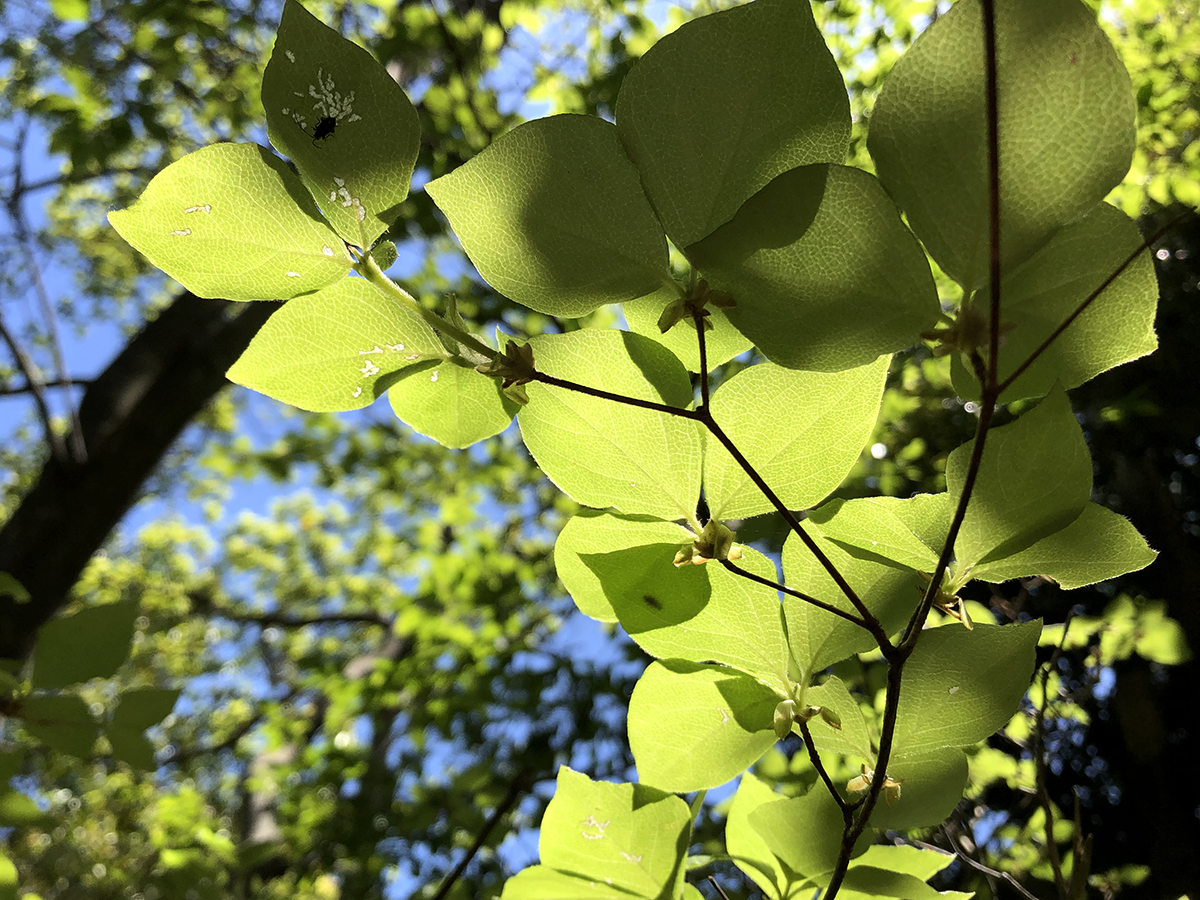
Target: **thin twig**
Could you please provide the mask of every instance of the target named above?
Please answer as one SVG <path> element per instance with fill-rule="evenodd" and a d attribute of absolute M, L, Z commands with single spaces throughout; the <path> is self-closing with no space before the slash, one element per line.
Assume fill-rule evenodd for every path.
<path fill-rule="evenodd" d="M 1148 237 L 1095 289 L 1072 312 L 1012 373 L 999 384 L 998 394 L 1001 394 L 1041 356 L 1054 342 L 1140 255 L 1172 229 L 1192 211 L 1188 210 L 1175 217 Z"/>
<path fill-rule="evenodd" d="M 705 407 L 699 410 L 699 418 L 730 454 L 760 491 L 779 513 L 792 530 L 801 540 L 834 581 L 861 616 L 863 626 L 871 633 L 886 658 L 894 649 L 880 622 L 866 606 L 834 564 L 822 550 L 811 535 L 804 529 L 796 516 L 782 501 L 713 418 L 710 411 Z"/>
<path fill-rule="evenodd" d="M 695 310 L 693 314 L 693 321 L 695 325 L 698 337 L 698 350 L 700 370 L 701 408 L 708 410 L 710 398 L 709 375 L 705 331 L 705 318 L 702 310 Z"/>
<path fill-rule="evenodd" d="M 61 462 L 65 462 L 67 458 L 65 444 L 61 436 L 54 430 L 53 423 L 42 382 L 38 376 L 35 365 L 0 318 L 0 337 L 6 345 L 26 380 L 45 430 L 47 442 L 53 457 Z"/>
<path fill-rule="evenodd" d="M 1041 702 L 1035 709 L 1034 749 L 1033 754 L 1037 797 L 1044 816 L 1044 837 L 1047 855 L 1054 875 L 1055 884 L 1061 900 L 1069 900 L 1067 881 L 1063 871 L 1061 858 L 1053 832 L 1054 819 L 1053 808 L 1046 782 L 1045 745 L 1044 735 L 1046 715 L 1049 707 L 1049 696 L 1048 685 L 1050 674 L 1063 650 L 1071 618 L 1069 613 L 1059 643 L 1041 673 L 1041 683 L 1042 695 Z"/>
<path fill-rule="evenodd" d="M 33 250 L 33 237 L 25 216 L 21 198 L 23 178 L 22 156 L 29 127 L 27 119 L 20 125 L 14 172 L 13 192 L 5 201 L 6 208 L 13 223 L 14 237 L 26 259 L 26 265 L 50 340 L 51 355 L 58 373 L 58 380 L 65 382 L 69 391 L 70 385 L 57 323 L 57 318 L 42 276 L 40 265 Z M 69 437 L 71 454 L 76 464 L 83 465 L 87 458 L 81 423 L 76 406 L 68 395 L 66 399 L 73 424 Z M 34 379 L 26 372 L 27 380 L 32 387 Z"/>
<path fill-rule="evenodd" d="M 95 379 L 70 378 L 65 380 L 48 380 L 40 383 L 39 387 L 45 389 L 84 387 L 91 385 Z M 0 396 L 13 396 L 35 393 L 37 388 L 32 384 L 27 384 L 17 387 L 0 387 Z"/>
<path fill-rule="evenodd" d="M 989 877 L 1003 879 L 1027 900 L 1041 900 L 1023 886 L 1009 873 L 997 871 L 974 859 L 963 850 L 943 826 L 943 830 L 950 845 L 954 850 L 957 858 Z M 912 842 L 919 845 L 922 842 Z"/>
<path fill-rule="evenodd" d="M 792 588 L 758 575 L 740 567 L 728 559 L 720 561 L 725 569 L 733 573 L 765 586 L 782 592 L 846 620 L 860 627 L 866 628 L 866 623 L 853 614 Z"/>
<path fill-rule="evenodd" d="M 801 721 L 799 726 L 810 761 L 818 773 L 832 797 L 841 810 L 846 828 L 851 826 L 852 810 L 833 783 L 816 750 L 807 722 Z"/>
<path fill-rule="evenodd" d="M 716 880 L 714 876 L 710 874 L 707 877 L 710 882 L 717 891 L 722 899 L 723 900 L 731 900 Z"/>
<path fill-rule="evenodd" d="M 618 394 L 549 375 L 537 370 L 533 375 L 533 380 L 549 385 L 639 408 L 646 409 L 696 421 L 704 421 L 701 411 L 681 408 L 666 404 Z"/>
<path fill-rule="evenodd" d="M 534 780 L 526 770 L 522 770 L 512 780 L 505 796 L 489 817 L 464 857 L 446 877 L 431 900 L 445 900 L 454 885 L 464 872 L 483 845 L 491 832 L 503 817 L 516 803 L 519 798 L 532 784 Z"/>

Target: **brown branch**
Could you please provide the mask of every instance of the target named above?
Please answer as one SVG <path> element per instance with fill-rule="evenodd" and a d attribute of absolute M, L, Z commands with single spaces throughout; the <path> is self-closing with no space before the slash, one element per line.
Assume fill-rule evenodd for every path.
<path fill-rule="evenodd" d="M 32 648 L 37 630 L 63 606 L 84 567 L 137 497 L 145 481 L 187 424 L 228 383 L 224 375 L 278 304 L 266 302 L 240 304 L 202 299 L 185 292 L 143 329 L 87 389 L 80 407 L 80 424 L 90 458 L 81 466 L 51 457 L 31 490 L 0 529 L 0 570 L 11 574 L 31 593 L 31 601 L 17 604 L 12 597 L 0 597 L 0 659 L 23 659 Z"/>
<path fill-rule="evenodd" d="M 846 828 L 851 827 L 852 811 L 850 807 L 837 789 L 824 766 L 815 747 L 807 722 L 800 721 L 799 726 L 810 761 L 818 773 L 821 779 L 842 813 Z"/>
<path fill-rule="evenodd" d="M 505 796 L 489 816 L 464 857 L 445 878 L 431 900 L 444 900 L 486 841 L 492 831 L 503 817 L 515 805 L 521 794 L 530 789 L 537 780 L 524 768 L 512 780 Z"/>
<path fill-rule="evenodd" d="M 54 379 L 44 381 L 36 386 L 30 383 L 15 387 L 0 387 L 0 396 L 17 396 L 25 394 L 34 394 L 38 388 L 47 389 L 86 387 L 93 383 L 94 379 L 88 378 L 70 378 L 61 380 Z"/>
<path fill-rule="evenodd" d="M 762 585 L 779 591 L 794 597 L 848 621 L 860 627 L 867 628 L 866 623 L 854 615 L 785 585 L 763 577 L 737 566 L 734 562 L 727 560 L 720 560 L 723 567 L 733 573 Z"/>

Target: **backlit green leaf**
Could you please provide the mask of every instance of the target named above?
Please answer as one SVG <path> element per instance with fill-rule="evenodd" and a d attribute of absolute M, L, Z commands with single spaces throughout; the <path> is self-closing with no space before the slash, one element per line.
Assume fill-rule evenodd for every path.
<path fill-rule="evenodd" d="M 84 608 L 75 613 L 51 620 L 40 630 L 34 656 L 33 686 L 37 688 L 56 688 L 69 686 L 93 678 L 107 678 L 113 676 L 128 656 L 139 607 L 131 601 Z"/>
<path fill-rule="evenodd" d="M 749 676 L 725 667 L 699 665 L 682 661 L 652 662 L 636 685 L 629 703 L 628 724 L 629 740 L 641 781 L 670 791 L 685 792 L 716 787 L 734 778 L 754 762 L 776 741 L 772 723 L 773 712 L 782 696 Z"/>
<path fill-rule="evenodd" d="M 417 363 L 443 360 L 447 353 L 433 330 L 418 314 L 388 298 L 362 278 L 343 278 L 321 291 L 292 299 L 271 316 L 227 374 L 230 380 L 302 409 L 328 411 L 357 409 L 369 405 L 394 382 L 397 371 Z"/>
<path fill-rule="evenodd" d="M 1054 579 L 1063 589 L 1071 589 L 1095 583 L 1143 568 L 1153 562 L 1157 555 L 1127 519 L 1095 503 L 1088 503 L 1078 517 L 1070 525 L 1038 541 L 1018 553 L 976 567 L 971 573 L 972 577 L 986 581 L 998 582 L 1020 577 L 1040 575 Z"/>
<path fill-rule="evenodd" d="M 346 276 L 353 264 L 341 239 L 330 229 L 298 178 L 281 159 L 256 144 L 214 144 L 187 155 L 157 174 L 131 208 L 108 213 L 109 222 L 125 240 L 149 258 L 151 262 L 200 297 L 236 300 L 286 299 L 324 287 Z"/>
<path fill-rule="evenodd" d="M 1088 502 L 1092 481 L 1092 463 L 1082 432 L 1065 393 L 1057 388 L 1033 410 L 1022 415 L 1015 423 L 991 431 L 987 437 L 981 467 L 955 547 L 958 569 L 964 572 L 981 562 L 993 562 L 1012 555 L 1073 522 Z M 964 482 L 974 441 L 956 448 L 947 459 L 946 476 L 949 502 L 957 504 Z"/>
<path fill-rule="evenodd" d="M 997 0 L 996 11 L 1001 197 L 1001 248 L 1005 270 L 1027 258 L 1061 226 L 1091 209 L 1125 176 L 1133 151 L 1135 106 L 1128 74 L 1096 21 L 1095 13 L 1077 0 Z M 883 184 L 907 214 L 909 222 L 943 270 L 970 291 L 987 281 L 988 262 L 985 65 L 980 1 L 965 0 L 937 18 L 892 69 L 879 96 L 871 118 L 868 146 Z"/>
<path fill-rule="evenodd" d="M 322 23 L 295 0 L 287 0 L 272 54 L 263 76 L 262 97 L 271 143 L 296 164 L 302 179 L 333 226 L 348 243 L 369 248 L 397 217 L 400 204 L 407 196 L 419 146 L 420 127 L 416 111 L 396 81 L 372 55 Z"/>
<path fill-rule="evenodd" d="M 666 519 L 694 519 L 700 488 L 700 435 L 693 421 L 535 382 L 527 386 L 530 403 L 521 410 L 518 418 L 526 445 L 544 472 L 559 488 L 580 503 L 599 508 L 611 506 L 624 513 L 644 513 Z M 630 397 L 686 408 L 691 405 L 691 382 L 679 361 L 666 348 L 640 335 L 614 330 L 586 329 L 565 334 L 541 336 L 530 341 L 539 372 Z"/>
<path fill-rule="evenodd" d="M 905 829 L 937 825 L 948 817 L 962 799 L 968 776 L 968 761 L 962 750 L 955 747 L 944 747 L 908 753 L 897 749 L 889 763 L 887 775 L 900 783 L 900 799 L 892 806 L 881 797 L 872 814 L 871 825 L 877 829 Z M 943 630 L 968 633 L 964 628 L 952 626 Z M 903 691 L 907 689 L 907 669 Z"/>
<path fill-rule="evenodd" d="M 670 564 L 679 548 L 694 539 L 689 530 L 677 524 L 646 516 L 628 516 L 584 509 L 569 520 L 556 540 L 554 555 L 558 575 L 578 607 L 585 615 L 603 622 L 618 622 L 616 607 L 641 598 L 668 595 L 687 606 L 706 603 L 711 592 L 706 566 L 687 566 L 678 569 Z M 595 563 L 584 562 L 583 554 L 593 557 L 635 551 L 638 564 L 615 578 L 600 579 Z M 658 564 L 665 555 L 669 570 Z"/>
<path fill-rule="evenodd" d="M 833 372 L 861 365 L 919 342 L 919 333 L 935 326 L 939 310 L 933 277 L 919 243 L 902 223 L 898 211 L 873 176 L 851 167 L 820 165 L 793 169 L 775 178 L 741 207 L 734 218 L 703 240 L 684 251 L 715 288 L 731 293 L 737 305 L 726 311 L 729 320 L 773 362 L 791 368 Z"/>
<path fill-rule="evenodd" d="M 1032 354 L 1093 291 L 1107 279 L 1143 241 L 1135 224 L 1122 212 L 1101 202 L 1085 217 L 1064 226 L 1027 260 L 1002 279 L 1002 321 L 1009 326 L 999 358 L 999 376 L 1002 382 Z M 1159 290 L 1148 249 L 1109 286 L 1001 396 L 1004 401 L 1045 395 L 1058 382 L 1068 390 L 1108 369 L 1152 352 L 1158 344 L 1153 328 Z M 978 382 L 957 354 L 954 359 L 954 387 L 961 397 L 979 398 Z M 985 288 L 977 302 L 986 309 L 989 294 Z"/>
<path fill-rule="evenodd" d="M 593 781 L 563 765 L 559 770 L 555 794 L 542 820 L 539 847 L 542 866 L 594 880 L 620 891 L 647 898 L 657 898 L 665 886 L 672 884 L 682 864 L 692 817 L 684 800 L 643 784 L 617 784 Z"/>
<path fill-rule="evenodd" d="M 674 566 L 673 559 L 683 542 L 662 539 L 689 533 L 679 526 L 664 522 L 639 522 L 616 516 L 586 512 L 573 518 L 558 539 L 555 555 L 560 577 L 575 599 L 592 609 L 615 616 L 631 638 L 651 656 L 703 662 L 711 661 L 733 666 L 783 691 L 787 691 L 788 652 L 780 620 L 778 593 L 727 571 L 718 564 Z M 738 565 L 765 578 L 775 579 L 775 564 L 748 547 Z"/>
<path fill-rule="evenodd" d="M 736 794 L 727 814 L 725 835 L 727 852 L 742 871 L 761 888 L 770 900 L 783 900 L 792 875 L 784 868 L 763 837 L 750 823 L 750 815 L 762 806 L 782 798 L 748 771 L 742 775 Z"/>
<path fill-rule="evenodd" d="M 658 321 L 665 307 L 678 296 L 674 289 L 664 288 L 656 292 L 624 303 L 624 312 L 630 330 L 646 336 L 666 346 L 681 360 L 688 371 L 699 372 L 700 364 L 697 331 L 686 321 L 681 321 L 665 333 L 659 330 Z M 708 320 L 713 327 L 705 332 L 706 358 L 710 369 L 726 362 L 751 348 L 752 342 L 732 326 L 722 309 L 710 305 Z"/>
<path fill-rule="evenodd" d="M 1037 621 L 1006 626 L 976 625 L 973 631 L 954 626 L 926 629 L 906 665 L 894 739 L 897 753 L 911 754 L 946 747 L 964 747 L 985 739 L 1010 720 L 1027 688 L 1034 668 L 1034 652 L 1042 624 Z"/>
<path fill-rule="evenodd" d="M 482 277 L 498 291 L 538 311 L 557 316 L 579 317 L 606 303 L 624 302 L 651 292 L 670 280 L 665 239 L 638 179 L 638 173 L 623 150 L 615 126 L 597 117 L 564 115 L 527 122 L 502 137 L 464 165 L 425 187 L 448 219 Z"/>
<path fill-rule="evenodd" d="M 905 900 L 969 900 L 973 894 L 960 892 L 941 892 L 915 876 L 875 866 L 857 865 L 849 868 L 838 896 L 845 896 L 847 900 L 866 900 L 871 897 L 898 898 Z"/>
<path fill-rule="evenodd" d="M 814 530 L 856 555 L 883 562 L 888 561 L 920 571 L 932 571 L 937 561 L 937 553 L 918 538 L 895 512 L 892 504 L 880 501 L 892 498 L 864 498 L 848 501 L 834 500 L 809 514 L 809 521 L 814 522 Z"/>
<path fill-rule="evenodd" d="M 452 448 L 462 448 L 499 433 L 509 426 L 517 410 L 517 404 L 501 394 L 499 380 L 446 360 L 438 364 L 419 364 L 403 370 L 388 390 L 389 401 L 396 416 L 416 431 Z"/>
<path fill-rule="evenodd" d="M 806 4 L 780 0 L 761 0 L 691 21 L 652 46 L 623 81 L 615 112 L 621 135 L 669 237 L 682 248 L 702 238 L 733 217 L 740 205 L 779 173 L 811 163 L 842 162 L 848 145 L 850 118 L 845 85 Z"/>
<path fill-rule="evenodd" d="M 761 805 L 748 815 L 749 823 L 759 834 L 776 857 L 798 874 L 810 877 L 832 870 L 837 860 L 841 844 L 843 821 L 839 808 L 822 783 L 817 783 L 803 796 L 783 799 Z"/>
<path fill-rule="evenodd" d="M 809 687 L 804 698 L 804 704 L 828 708 L 837 713 L 841 721 L 841 729 L 833 729 L 818 716 L 808 724 L 819 753 L 838 753 L 869 762 L 874 759 L 869 731 L 859 701 L 852 696 L 844 683 L 835 676 L 830 676 L 820 685 Z"/>
<path fill-rule="evenodd" d="M 793 371 L 768 363 L 747 368 L 719 387 L 711 399 L 712 416 L 789 509 L 803 509 L 815 504 L 837 487 L 852 468 L 872 430 L 879 411 L 889 360 L 884 357 L 860 368 L 832 374 Z M 726 449 L 710 436 L 705 447 L 705 495 L 714 518 L 723 519 L 741 518 L 775 509 Z"/>
<path fill-rule="evenodd" d="M 798 664 L 808 676 L 855 653 L 867 651 L 876 645 L 866 629 L 795 597 L 785 596 L 783 602 L 792 652 Z M 813 538 L 851 587 L 889 632 L 898 629 L 908 617 L 919 600 L 919 582 L 912 572 L 857 557 L 815 533 Z M 797 536 L 790 535 L 782 551 L 786 585 L 837 608 L 854 613 L 854 607 L 826 570 Z"/>

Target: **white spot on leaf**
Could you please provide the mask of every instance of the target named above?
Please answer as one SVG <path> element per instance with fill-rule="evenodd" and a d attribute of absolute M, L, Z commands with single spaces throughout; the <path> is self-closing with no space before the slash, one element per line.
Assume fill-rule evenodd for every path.
<path fill-rule="evenodd" d="M 362 387 L 356 387 L 352 393 L 352 397 L 356 399 L 361 396 L 362 392 Z"/>
<path fill-rule="evenodd" d="M 642 860 L 642 855 L 631 855 L 623 851 L 620 852 L 621 857 L 627 861 L 636 864 L 640 863 Z"/>
<path fill-rule="evenodd" d="M 381 353 L 384 351 L 377 345 L 371 349 L 358 351 L 358 355 L 368 355 Z"/>
<path fill-rule="evenodd" d="M 405 348 L 403 344 L 398 344 L 394 345 L 387 345 L 388 349 L 389 349 L 395 352 L 402 352 Z"/>
<path fill-rule="evenodd" d="M 327 256 L 333 257 L 335 254 L 332 248 L 326 245 L 322 249 L 323 253 Z"/>
<path fill-rule="evenodd" d="M 728 724 L 730 718 L 726 710 L 722 708 L 718 708 L 718 710 L 721 714 L 722 718 L 722 724 Z"/>
<path fill-rule="evenodd" d="M 957 694 L 960 690 L 960 686 L 956 685 L 949 688 L 949 695 L 953 695 Z"/>
<path fill-rule="evenodd" d="M 365 377 L 372 377 L 380 372 L 380 368 L 370 360 L 365 360 L 363 367 L 358 371 Z"/>
<path fill-rule="evenodd" d="M 416 353 L 408 354 L 403 358 L 407 361 L 410 361 L 418 359 L 420 354 Z"/>
<path fill-rule="evenodd" d="M 185 208 L 183 212 L 186 214 L 191 214 L 197 212 L 202 212 L 206 214 L 211 213 L 211 204 L 204 204 L 202 205 L 197 205 Z"/>
<path fill-rule="evenodd" d="M 436 383 L 438 379 L 438 371 L 436 370 L 432 373 L 430 381 Z"/>
<path fill-rule="evenodd" d="M 295 63 L 295 56 L 293 52 L 289 50 L 285 50 L 285 55 L 291 63 Z"/>
<path fill-rule="evenodd" d="M 177 236 L 187 236 L 191 234 L 191 229 L 181 229 L 173 230 L 170 234 Z"/>
<path fill-rule="evenodd" d="M 293 271 L 289 271 L 285 273 L 288 277 L 292 277 L 296 278 L 301 277 L 301 273 Z"/>

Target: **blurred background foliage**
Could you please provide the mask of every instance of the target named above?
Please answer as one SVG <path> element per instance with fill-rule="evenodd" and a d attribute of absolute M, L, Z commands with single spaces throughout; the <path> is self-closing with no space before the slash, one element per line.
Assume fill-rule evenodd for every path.
<path fill-rule="evenodd" d="M 550 549 L 573 505 L 542 479 L 513 433 L 456 453 L 414 436 L 382 406 L 342 416 L 300 413 L 219 384 L 185 392 L 169 364 L 180 352 L 163 334 L 176 311 L 213 340 L 196 352 L 238 354 L 236 322 L 253 313 L 190 298 L 123 243 L 104 221 L 171 161 L 213 140 L 265 140 L 258 86 L 281 3 L 78 0 L 0 1 L 0 321 L 9 339 L 0 360 L 0 570 L 38 572 L 43 552 L 20 543 L 31 516 L 80 549 L 80 564 L 25 604 L 0 602 L 3 655 L 20 660 L 40 620 L 119 600 L 138 603 L 129 659 L 114 676 L 67 689 L 103 719 L 125 689 L 181 688 L 176 710 L 149 732 L 156 754 L 149 771 L 119 761 L 105 737 L 81 760 L 32 735 L 13 714 L 0 723 L 0 850 L 0 898 L 469 898 L 498 896 L 504 878 L 536 859 L 535 829 L 561 763 L 599 778 L 632 776 L 624 735 L 624 704 L 645 660 L 623 637 L 580 620 L 555 578 Z M 1157 354 L 1099 377 L 1071 395 L 1096 459 L 1095 499 L 1128 516 L 1161 554 L 1154 566 L 1111 583 L 1069 592 L 1035 579 L 972 595 L 978 619 L 1046 618 L 1045 667 L 1019 716 L 973 755 L 970 793 L 943 828 L 912 837 L 961 854 L 937 886 L 1013 897 L 1003 872 L 1040 898 L 1056 894 L 1051 859 L 1091 834 L 1094 896 L 1175 897 L 1199 887 L 1200 791 L 1193 764 L 1200 755 L 1200 666 L 1188 648 L 1200 647 L 1200 414 L 1193 363 L 1200 336 L 1200 230 L 1193 216 L 1155 246 L 1162 297 Z M 378 0 L 308 5 L 320 18 L 373 51 L 416 103 L 424 130 L 414 190 L 390 235 L 401 253 L 392 275 L 431 306 L 453 291 L 468 320 L 525 334 L 614 323 L 612 309 L 581 321 L 554 321 L 515 306 L 478 280 L 419 185 L 457 166 L 526 117 L 564 111 L 611 116 L 623 74 L 663 32 L 729 3 L 634 0 Z M 1130 175 L 1110 199 L 1151 230 L 1200 200 L 1200 13 L 1186 0 L 1092 2 L 1132 75 L 1139 108 L 1138 149 Z M 919 347 L 896 357 L 878 429 L 841 495 L 941 491 L 946 454 L 972 433 L 973 409 L 953 395 L 946 361 Z M 851 162 L 869 169 L 864 140 L 874 98 L 893 61 L 948 4 L 919 0 L 813 2 L 813 9 L 846 78 L 855 118 Z M 96 456 L 64 460 L 69 434 L 136 432 L 135 405 L 149 419 L 175 417 L 180 433 L 156 438 L 146 478 L 112 497 L 86 488 L 107 478 Z M 759 776 L 796 791 L 816 777 L 790 739 L 758 766 Z M 839 673 L 870 706 L 882 687 L 882 668 L 868 655 Z M 716 791 L 696 837 L 700 849 L 717 850 L 724 808 Z M 777 550 L 784 534 L 771 516 L 747 523 L 740 537 Z M 730 866 L 709 867 L 733 898 L 755 894 Z M 67 490 L 48 498 L 43 485 L 66 478 Z"/>

